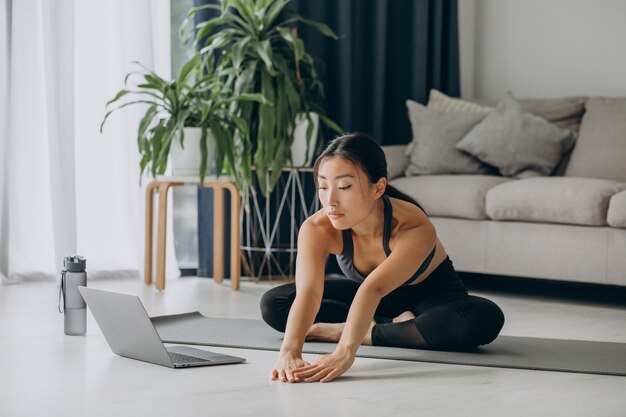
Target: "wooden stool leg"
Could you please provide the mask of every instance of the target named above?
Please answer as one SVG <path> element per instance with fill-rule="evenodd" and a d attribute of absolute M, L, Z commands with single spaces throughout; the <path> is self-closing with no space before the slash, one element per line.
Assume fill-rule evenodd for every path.
<path fill-rule="evenodd" d="M 146 193 L 146 213 L 145 236 L 145 251 L 144 266 L 145 270 L 144 275 L 144 281 L 147 285 L 152 283 L 152 251 L 153 249 L 152 245 L 153 241 L 153 207 L 154 189 L 157 183 L 153 181 L 147 186 Z"/>
<path fill-rule="evenodd" d="M 229 188 L 231 199 L 231 247 L 230 260 L 231 290 L 240 290 L 240 272 L 241 264 L 240 241 L 241 237 L 240 224 L 240 207 L 241 201 L 240 194 L 236 186 L 232 185 Z"/>
<path fill-rule="evenodd" d="M 156 288 L 162 291 L 165 287 L 165 276 L 166 240 L 167 207 L 167 194 L 171 184 L 167 183 L 161 183 L 159 186 L 159 201 L 158 226 L 157 235 L 156 274 Z"/>
<path fill-rule="evenodd" d="M 214 200 L 214 207 L 213 228 L 214 232 L 213 241 L 213 274 L 214 282 L 218 283 L 222 283 L 224 278 L 224 214 L 224 189 L 220 186 L 213 186 Z"/>

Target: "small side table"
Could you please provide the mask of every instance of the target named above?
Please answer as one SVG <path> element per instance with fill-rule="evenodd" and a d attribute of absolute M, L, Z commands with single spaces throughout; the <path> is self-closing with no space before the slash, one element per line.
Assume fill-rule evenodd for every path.
<path fill-rule="evenodd" d="M 218 179 L 214 176 L 207 176 L 201 186 L 212 188 L 214 192 L 214 241 L 213 250 L 214 264 L 213 269 L 214 281 L 218 283 L 224 282 L 224 199 L 223 190 L 229 190 L 231 197 L 231 249 L 230 254 L 231 288 L 238 291 L 240 287 L 240 208 L 241 200 L 239 191 L 232 177 L 222 176 Z M 165 254 L 167 206 L 168 191 L 170 187 L 186 185 L 200 184 L 200 177 L 182 177 L 158 176 L 147 186 L 146 195 L 145 270 L 145 284 L 152 284 L 152 279 L 153 199 L 156 190 L 158 194 L 158 216 L 156 266 L 156 288 L 162 291 L 165 287 Z"/>

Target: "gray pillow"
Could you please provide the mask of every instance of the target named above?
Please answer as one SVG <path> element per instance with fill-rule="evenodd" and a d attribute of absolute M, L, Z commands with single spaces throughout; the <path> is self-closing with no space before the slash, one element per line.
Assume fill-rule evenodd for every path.
<path fill-rule="evenodd" d="M 409 163 L 409 157 L 404 154 L 407 145 L 387 145 L 381 147 L 384 152 L 387 165 L 387 179 L 390 180 L 399 177 L 404 176 L 404 173 Z"/>
<path fill-rule="evenodd" d="M 519 103 L 509 92 L 495 110 L 488 114 L 481 123 L 477 125 L 457 143 L 456 149 L 467 152 L 485 163 L 497 167 L 501 175 L 520 178 L 549 175 L 558 163 L 564 153 L 571 149 L 575 140 L 575 135 L 570 131 L 551 124 L 542 118 L 522 111 Z"/>
<path fill-rule="evenodd" d="M 471 113 L 467 112 L 459 113 L 446 113 L 433 110 L 411 100 L 406 101 L 413 134 L 413 142 L 411 143 L 410 162 L 405 172 L 406 176 L 425 174 L 488 174 L 494 171 L 471 156 L 455 149 L 455 145 L 467 132 L 484 118 L 484 114 Z"/>
<path fill-rule="evenodd" d="M 626 131 L 626 98 L 609 98 L 593 97 L 586 104 L 586 110 L 581 127 L 580 133 L 565 172 L 565 176 L 577 176 L 597 178 L 615 179 L 626 181 Z"/>

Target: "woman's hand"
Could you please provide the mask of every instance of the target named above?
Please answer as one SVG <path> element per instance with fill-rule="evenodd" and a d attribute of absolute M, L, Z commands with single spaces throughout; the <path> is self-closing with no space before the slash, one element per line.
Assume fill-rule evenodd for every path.
<path fill-rule="evenodd" d="M 318 356 L 315 364 L 302 367 L 298 369 L 294 370 L 293 374 L 297 380 L 302 380 L 305 382 L 313 382 L 317 381 L 324 382 L 329 382 L 340 376 L 349 369 L 354 361 L 354 355 L 347 351 L 339 351 L 337 350 L 331 354 Z"/>
<path fill-rule="evenodd" d="M 278 379 L 282 382 L 300 382 L 300 379 L 295 378 L 293 374 L 293 370 L 309 366 L 309 363 L 303 360 L 300 355 L 288 353 L 281 353 L 274 366 L 274 367 L 270 373 L 270 379 L 273 381 Z"/>

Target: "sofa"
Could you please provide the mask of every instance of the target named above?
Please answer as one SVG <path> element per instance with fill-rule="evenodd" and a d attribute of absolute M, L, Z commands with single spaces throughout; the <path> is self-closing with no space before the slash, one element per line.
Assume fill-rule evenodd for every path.
<path fill-rule="evenodd" d="M 626 286 L 626 98 L 586 97 L 570 97 L 563 99 L 519 100 L 524 111 L 572 132 L 575 142 L 549 174 L 516 177 L 504 175 L 496 169 L 486 173 L 472 174 L 447 173 L 407 175 L 412 158 L 405 145 L 383 146 L 389 169 L 389 183 L 417 200 L 427 213 L 457 270 L 462 272 Z M 463 111 L 463 104 L 489 107 L 493 102 L 451 100 Z"/>

